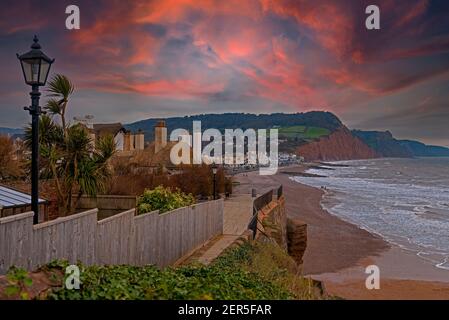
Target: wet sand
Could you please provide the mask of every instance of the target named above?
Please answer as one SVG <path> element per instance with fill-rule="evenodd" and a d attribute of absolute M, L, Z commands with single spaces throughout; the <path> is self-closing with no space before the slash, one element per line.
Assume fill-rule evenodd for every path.
<path fill-rule="evenodd" d="M 432 264 L 421 259 L 411 252 L 407 252 L 397 247 L 393 247 L 380 237 L 342 220 L 322 209 L 320 202 L 324 191 L 292 181 L 290 177 L 296 174 L 301 174 L 307 167 L 303 165 L 299 166 L 281 168 L 277 174 L 272 176 L 261 176 L 257 171 L 236 175 L 235 180 L 241 183 L 234 188 L 236 193 L 250 193 L 252 188 L 256 189 L 259 194 L 282 183 L 286 200 L 286 209 L 288 217 L 300 219 L 308 224 L 308 243 L 304 258 L 303 273 L 323 281 L 328 292 L 343 298 L 354 299 L 449 299 L 449 271 L 435 268 Z M 381 290 L 367 290 L 365 286 L 365 267 L 372 264 L 378 265 L 381 271 Z"/>

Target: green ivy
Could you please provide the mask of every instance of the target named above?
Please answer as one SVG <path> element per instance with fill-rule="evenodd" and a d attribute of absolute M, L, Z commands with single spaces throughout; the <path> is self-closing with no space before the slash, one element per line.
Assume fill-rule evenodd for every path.
<path fill-rule="evenodd" d="M 289 299 L 295 297 L 287 289 L 272 281 L 267 279 L 252 271 L 242 267 L 250 262 L 253 246 L 249 244 L 245 244 L 230 250 L 209 266 L 197 265 L 191 265 L 175 268 L 160 269 L 154 266 L 137 267 L 133 266 L 87 266 L 80 265 L 81 290 L 70 290 L 63 288 L 54 291 L 48 295 L 48 299 L 101 299 L 121 300 L 134 299 L 265 299 Z"/>
<path fill-rule="evenodd" d="M 29 300 L 29 295 L 26 289 L 32 286 L 33 282 L 28 273 L 25 269 L 19 268 L 12 266 L 8 271 L 6 277 L 8 284 L 5 289 L 5 294 L 10 297 L 19 296 L 23 300 Z"/>

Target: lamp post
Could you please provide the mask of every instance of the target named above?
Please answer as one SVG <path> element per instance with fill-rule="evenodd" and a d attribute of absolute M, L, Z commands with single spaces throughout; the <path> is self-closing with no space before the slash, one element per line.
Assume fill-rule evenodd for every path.
<path fill-rule="evenodd" d="M 213 199 L 216 200 L 216 176 L 218 168 L 216 164 L 214 162 L 212 166 L 213 180 Z"/>
<path fill-rule="evenodd" d="M 34 225 L 38 223 L 39 212 L 38 193 L 39 165 L 38 161 L 39 155 L 39 116 L 42 112 L 39 102 L 40 96 L 39 87 L 45 85 L 47 80 L 51 65 L 55 59 L 51 59 L 42 52 L 37 36 L 35 35 L 29 52 L 21 55 L 17 54 L 17 57 L 20 61 L 25 81 L 25 83 L 32 87 L 32 91 L 30 92 L 31 100 L 31 107 L 24 107 L 24 109 L 28 111 L 32 117 L 32 153 L 31 176 L 32 183 L 31 202 L 32 209 L 34 213 L 33 220 Z"/>

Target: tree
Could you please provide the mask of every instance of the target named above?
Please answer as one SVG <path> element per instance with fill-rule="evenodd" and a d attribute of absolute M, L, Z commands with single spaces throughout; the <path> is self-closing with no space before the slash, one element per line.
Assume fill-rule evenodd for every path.
<path fill-rule="evenodd" d="M 66 135 L 66 124 L 65 115 L 68 102 L 70 96 L 74 91 L 75 87 L 72 83 L 66 76 L 58 74 L 52 78 L 48 85 L 49 96 L 53 97 L 47 101 L 46 108 L 50 114 L 54 115 L 58 115 L 61 117 L 62 127 L 64 131 L 64 135 Z"/>
<path fill-rule="evenodd" d="M 106 136 L 93 143 L 86 127 L 80 124 L 69 125 L 66 121 L 65 117 L 70 95 L 74 92 L 74 87 L 68 78 L 62 75 L 56 75 L 49 83 L 50 97 L 59 97 L 59 101 L 53 98 L 48 101 L 46 108 L 50 115 L 43 115 L 40 119 L 40 130 L 39 143 L 41 158 L 41 177 L 53 179 L 57 192 L 58 205 L 60 215 L 64 216 L 73 213 L 72 193 L 77 192 L 79 199 L 83 193 L 92 196 L 105 190 L 106 182 L 110 176 L 108 161 L 113 155 L 115 151 L 115 143 L 112 136 Z M 31 145 L 31 128 L 27 127 L 25 135 L 26 144 Z M 54 116 L 60 116 L 61 124 L 54 122 Z"/>
<path fill-rule="evenodd" d="M 18 159 L 15 159 L 14 155 L 15 149 L 13 141 L 9 137 L 0 135 L 0 179 L 12 178 L 16 178 L 22 175 L 23 173 Z"/>

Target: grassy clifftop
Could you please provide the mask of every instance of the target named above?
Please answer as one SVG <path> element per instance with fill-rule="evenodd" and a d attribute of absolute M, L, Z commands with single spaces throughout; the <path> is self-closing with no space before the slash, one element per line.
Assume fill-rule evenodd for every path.
<path fill-rule="evenodd" d="M 305 139 L 303 140 L 315 139 L 324 136 L 328 135 L 332 132 L 328 129 L 320 127 L 315 127 L 301 126 L 297 125 L 299 126 L 279 127 L 279 137 L 282 138 L 284 137 L 290 139 Z"/>

